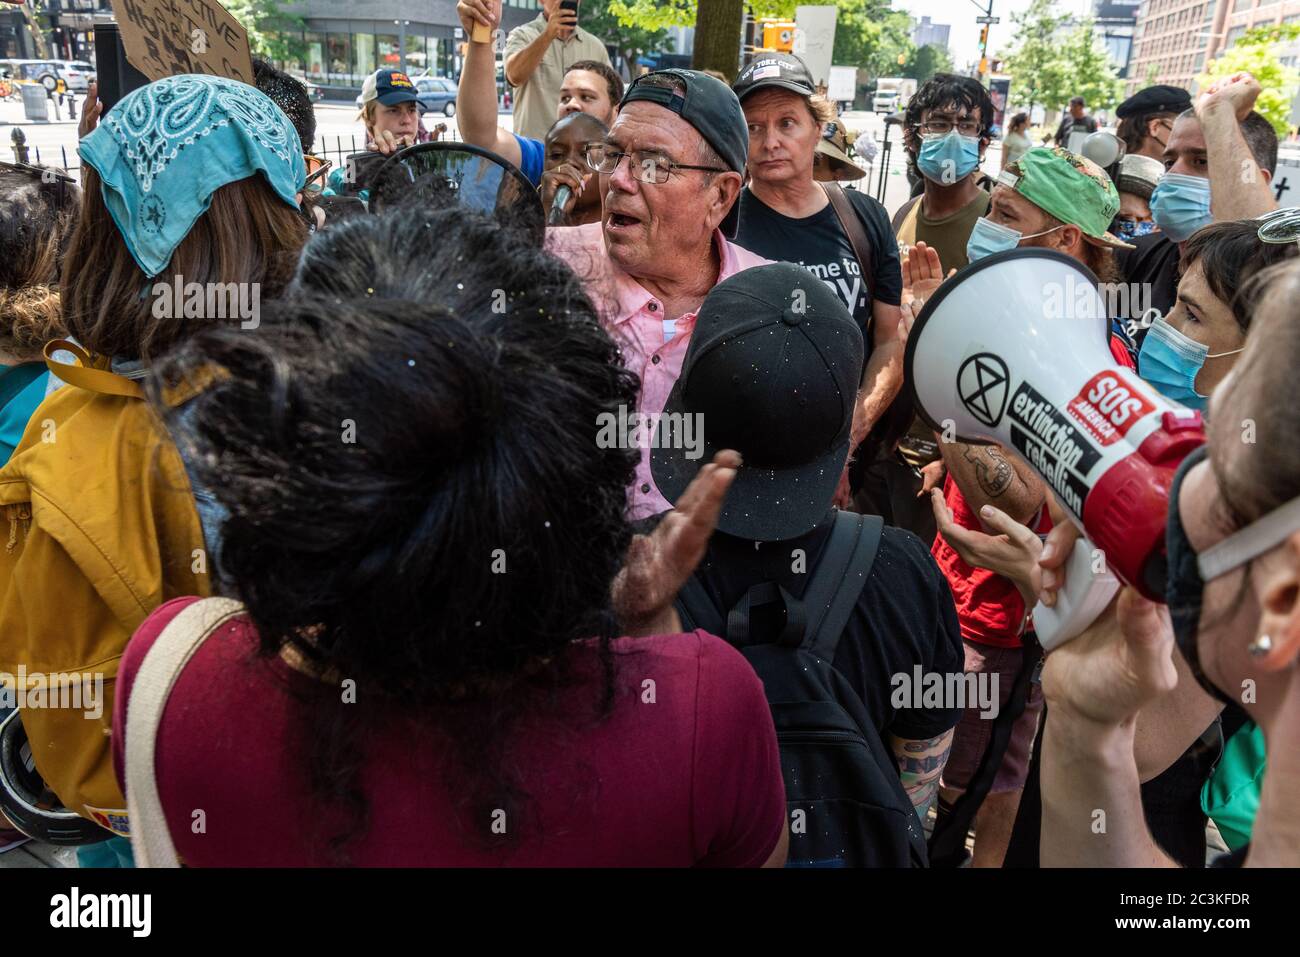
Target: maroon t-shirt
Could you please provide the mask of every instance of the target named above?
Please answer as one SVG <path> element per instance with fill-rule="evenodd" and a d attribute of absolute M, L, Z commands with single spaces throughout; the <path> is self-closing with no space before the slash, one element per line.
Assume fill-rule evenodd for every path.
<path fill-rule="evenodd" d="M 508 731 L 527 797 L 523 822 L 465 816 L 441 732 L 397 719 L 391 732 L 368 742 L 361 782 L 369 805 L 370 827 L 344 848 L 349 863 L 361 865 L 668 866 L 759 866 L 771 856 L 785 824 L 785 798 L 774 728 L 761 683 L 744 657 L 720 639 L 700 632 L 615 641 L 618 692 L 608 717 L 592 720 L 601 690 L 595 644 L 580 645 L 573 673 L 593 676 L 562 691 L 574 702 L 547 714 L 583 714 L 587 719 L 521 718 Z M 156 768 L 161 803 L 179 855 L 190 866 L 309 866 L 333 863 L 321 823 L 340 821 L 338 808 L 323 811 L 309 789 L 301 746 L 304 723 L 293 690 L 313 680 L 277 658 L 256 657 L 257 637 L 251 622 L 241 617 L 207 640 L 187 665 L 172 690 L 158 734 Z M 136 631 L 121 660 L 114 717 L 114 762 L 122 780 L 127 704 L 135 673 L 160 632 L 194 597 L 161 605 Z M 466 834 L 467 825 L 491 835 L 493 822 L 520 834 L 508 847 L 491 849 Z"/>

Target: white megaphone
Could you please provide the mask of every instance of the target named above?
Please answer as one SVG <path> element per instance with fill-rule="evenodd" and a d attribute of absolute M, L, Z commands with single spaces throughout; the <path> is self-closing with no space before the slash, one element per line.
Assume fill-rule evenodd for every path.
<path fill-rule="evenodd" d="M 1003 445 L 1033 467 L 1103 557 L 1101 564 L 1091 561 L 1092 549 L 1077 545 L 1056 610 L 1039 604 L 1034 612 L 1035 629 L 1045 649 L 1074 636 L 1104 608 L 1117 587 L 1109 571 L 1154 601 L 1165 601 L 1165 530 L 1169 487 L 1179 463 L 1205 440 L 1200 413 L 1168 401 L 1131 370 L 1117 364 L 1109 348 L 1109 317 L 1096 277 L 1078 261 L 1058 252 L 1035 248 L 1019 248 L 982 258 L 943 283 L 923 306 L 908 337 L 904 372 L 920 416 L 938 432 L 967 443 Z"/>
<path fill-rule="evenodd" d="M 1124 142 L 1115 134 L 1106 130 L 1098 130 L 1084 138 L 1081 154 L 1095 163 L 1103 169 L 1108 169 L 1122 158 L 1126 152 Z"/>

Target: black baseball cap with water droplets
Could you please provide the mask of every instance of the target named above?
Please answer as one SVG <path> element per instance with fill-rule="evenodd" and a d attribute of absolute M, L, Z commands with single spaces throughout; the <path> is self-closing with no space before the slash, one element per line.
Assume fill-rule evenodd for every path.
<path fill-rule="evenodd" d="M 673 503 L 718 450 L 735 449 L 745 461 L 728 493 L 717 527 L 726 534 L 757 541 L 782 541 L 808 533 L 827 513 L 846 460 L 864 353 L 863 333 L 847 308 L 827 285 L 804 269 L 784 262 L 745 269 L 714 287 L 698 312 L 681 374 L 670 393 L 650 464 L 657 487 Z M 703 435 L 702 447 L 674 440 L 684 416 L 697 416 Z"/>

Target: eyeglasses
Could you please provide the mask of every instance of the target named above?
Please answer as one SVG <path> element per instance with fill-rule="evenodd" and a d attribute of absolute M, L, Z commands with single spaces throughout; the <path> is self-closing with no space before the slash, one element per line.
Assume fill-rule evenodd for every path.
<path fill-rule="evenodd" d="M 946 118 L 934 118 L 913 127 L 923 134 L 944 135 L 950 132 L 954 127 L 953 120 Z M 956 124 L 956 129 L 960 135 L 969 136 L 977 136 L 981 131 L 980 121 L 970 118 L 960 120 Z"/>
<path fill-rule="evenodd" d="M 623 152 L 602 144 L 587 144 L 583 149 L 583 155 L 589 167 L 598 173 L 612 174 L 626 157 L 630 157 L 633 176 L 642 183 L 660 185 L 666 183 L 671 175 L 681 170 L 693 170 L 729 173 L 728 169 L 675 163 L 661 154 L 650 151 Z"/>

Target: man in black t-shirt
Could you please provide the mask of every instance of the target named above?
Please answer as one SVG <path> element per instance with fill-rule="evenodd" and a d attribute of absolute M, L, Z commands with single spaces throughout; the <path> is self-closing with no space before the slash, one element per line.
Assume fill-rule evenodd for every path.
<path fill-rule="evenodd" d="M 773 260 L 793 262 L 823 281 L 850 310 L 864 333 L 866 354 L 863 362 L 869 362 L 873 344 L 869 335 L 873 300 L 895 305 L 900 303 L 902 283 L 897 247 L 890 230 L 887 214 L 880 203 L 858 190 L 845 190 L 864 230 L 872 251 L 871 275 L 864 277 L 851 244 L 833 208 L 829 204 L 810 216 L 795 218 L 778 213 L 747 189 L 741 193 L 737 243 L 752 252 Z"/>
<path fill-rule="evenodd" d="M 1085 99 L 1077 95 L 1070 100 L 1068 114 L 1063 118 L 1054 139 L 1055 144 L 1078 154 L 1082 154 L 1083 139 L 1098 129 L 1098 122 L 1085 112 Z"/>
<path fill-rule="evenodd" d="M 745 460 L 729 492 L 706 555 L 694 574 L 721 613 L 736 607 L 752 586 L 775 582 L 795 601 L 802 601 L 837 520 L 831 501 L 847 454 L 863 346 L 859 329 L 837 295 L 795 265 L 780 263 L 746 269 L 715 287 L 701 307 L 683 370 L 665 406 L 665 415 L 697 417 L 703 432 L 702 449 L 673 448 L 662 440 L 651 453 L 655 484 L 674 503 L 715 449 L 736 449 Z M 949 700 L 964 672 L 964 656 L 951 591 L 925 543 L 903 529 L 884 527 L 873 563 L 857 570 L 862 589 L 830 662 L 859 697 L 881 742 L 893 750 L 902 784 L 923 822 L 933 799 L 960 712 L 958 700 Z M 751 608 L 754 633 L 764 612 Z M 946 693 L 931 695 L 936 680 Z"/>

